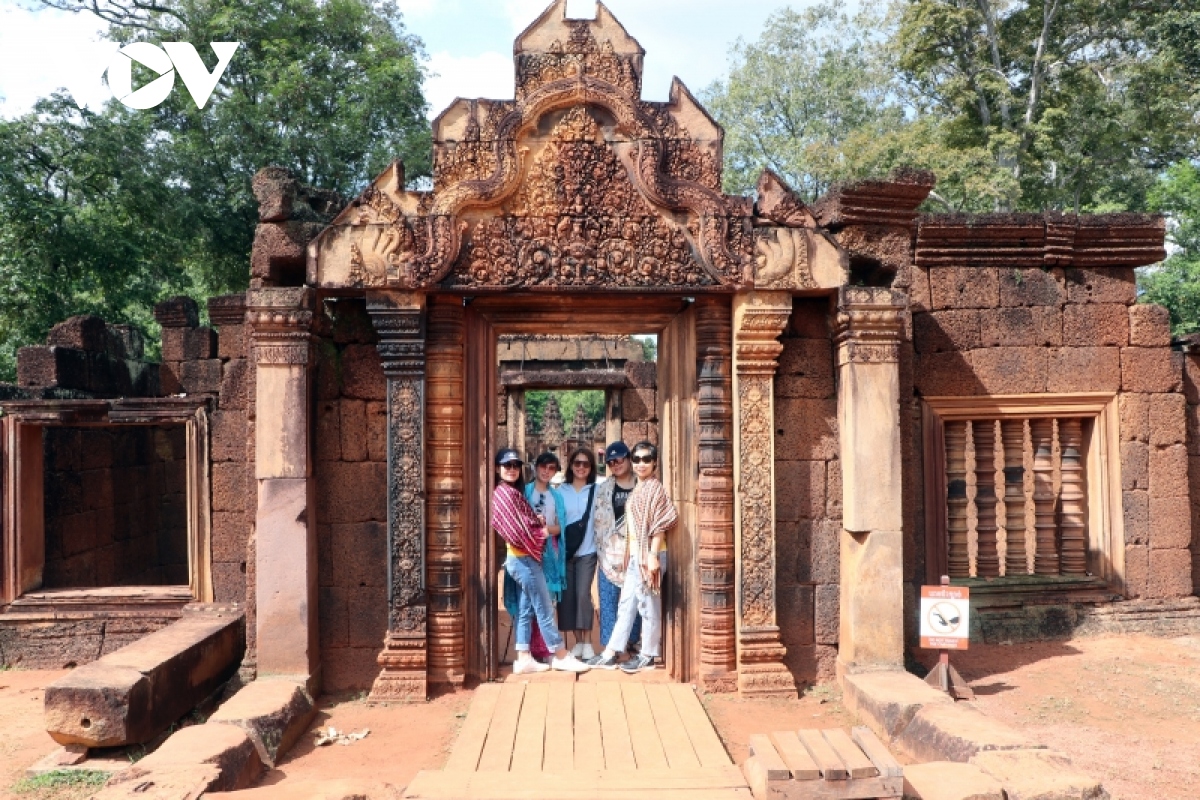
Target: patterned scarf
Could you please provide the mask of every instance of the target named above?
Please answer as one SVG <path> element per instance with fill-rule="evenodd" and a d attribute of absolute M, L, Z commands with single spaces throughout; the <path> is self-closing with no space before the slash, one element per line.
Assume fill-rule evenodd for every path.
<path fill-rule="evenodd" d="M 543 556 L 542 550 L 545 532 L 541 522 L 524 496 L 514 487 L 502 481 L 496 485 L 493 493 L 492 526 L 499 535 L 510 545 L 516 549 L 523 551 L 540 564 Z"/>
<path fill-rule="evenodd" d="M 657 533 L 664 532 L 674 526 L 677 520 L 677 512 L 660 481 L 655 477 L 639 481 L 627 503 L 626 516 L 630 530 L 636 543 L 640 565 L 646 565 L 652 556 L 649 549 L 652 537 Z"/>

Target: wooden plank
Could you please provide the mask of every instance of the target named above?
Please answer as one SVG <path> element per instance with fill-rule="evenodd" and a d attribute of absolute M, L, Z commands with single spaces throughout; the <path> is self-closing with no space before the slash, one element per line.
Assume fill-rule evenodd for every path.
<path fill-rule="evenodd" d="M 767 780 L 790 780 L 792 776 L 790 770 L 778 753 L 767 735 L 761 734 L 754 734 L 749 737 L 749 749 L 763 769 Z"/>
<path fill-rule="evenodd" d="M 543 770 L 551 772 L 573 770 L 574 734 L 573 714 L 574 700 L 574 684 L 564 683 L 546 684 L 549 690 L 546 718 Z"/>
<path fill-rule="evenodd" d="M 579 683 L 573 685 L 574 693 L 574 738 L 575 742 L 574 765 L 576 770 L 604 769 L 605 763 L 597 696 L 596 685 Z"/>
<path fill-rule="evenodd" d="M 616 683 L 598 683 L 596 689 L 606 767 L 611 770 L 618 769 L 636 769 L 636 765 L 620 685 Z"/>
<path fill-rule="evenodd" d="M 693 688 L 686 684 L 669 684 L 671 695 L 702 767 L 726 766 L 732 763 L 713 726 L 702 706 Z"/>
<path fill-rule="evenodd" d="M 851 738 L 867 756 L 878 770 L 881 777 L 903 777 L 903 769 L 872 730 L 864 726 L 857 726 L 851 729 Z"/>
<path fill-rule="evenodd" d="M 457 740 L 444 768 L 447 771 L 475 771 L 487 737 L 489 727 L 501 690 L 501 685 L 494 683 L 483 683 L 476 690 Z"/>
<path fill-rule="evenodd" d="M 798 737 L 820 769 L 825 781 L 844 780 L 848 779 L 848 773 L 837 754 L 824 739 L 820 730 L 816 729 L 800 729 L 798 733 Z"/>
<path fill-rule="evenodd" d="M 478 765 L 478 771 L 507 771 L 511 762 L 512 749 L 525 689 L 529 685 L 522 683 L 504 683 L 493 715 L 484 747 Z"/>
<path fill-rule="evenodd" d="M 626 682 L 621 685 L 627 721 L 635 759 L 638 769 L 653 768 L 667 768 L 668 764 L 655 722 L 646 695 L 644 684 L 633 682 Z"/>
<path fill-rule="evenodd" d="M 777 731 L 771 733 L 770 737 L 782 759 L 792 773 L 792 779 L 799 781 L 819 780 L 820 776 L 820 769 L 801 743 L 795 731 Z"/>
<path fill-rule="evenodd" d="M 531 683 L 526 688 L 514 742 L 510 771 L 516 772 L 540 772 L 542 767 L 546 717 L 550 685 L 542 683 Z"/>
<path fill-rule="evenodd" d="M 646 694 L 669 766 L 673 768 L 700 768 L 700 763 L 666 684 L 645 684 Z"/>
<path fill-rule="evenodd" d="M 827 729 L 822 732 L 826 741 L 834 750 L 848 771 L 851 779 L 869 778 L 878 776 L 879 772 L 843 729 Z"/>
<path fill-rule="evenodd" d="M 739 769 L 735 767 L 688 769 L 653 768 L 634 770 L 591 770 L 566 773 L 509 773 L 502 776 L 495 773 L 463 773 L 456 775 L 444 772 L 421 772 L 410 784 L 405 797 L 426 797 L 487 798 L 491 800 L 539 800 L 543 798 L 645 797 L 657 796 L 665 800 L 681 797 L 694 797 L 697 792 L 735 792 L 746 789 L 747 785 Z M 735 797 L 729 794 L 713 794 L 708 797 Z"/>

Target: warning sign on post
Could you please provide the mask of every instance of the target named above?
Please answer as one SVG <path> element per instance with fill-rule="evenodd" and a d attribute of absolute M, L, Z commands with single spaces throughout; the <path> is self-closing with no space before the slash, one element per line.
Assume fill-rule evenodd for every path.
<path fill-rule="evenodd" d="M 964 587 L 946 586 L 922 586 L 921 593 L 920 647 L 929 649 L 966 650 L 969 646 L 969 589 Z"/>

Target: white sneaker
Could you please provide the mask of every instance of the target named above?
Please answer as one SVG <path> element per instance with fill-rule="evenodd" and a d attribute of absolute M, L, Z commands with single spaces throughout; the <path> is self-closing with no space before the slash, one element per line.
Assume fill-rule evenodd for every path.
<path fill-rule="evenodd" d="M 571 650 L 571 655 L 578 659 L 583 659 L 590 658 L 592 655 L 585 655 L 585 646 L 582 642 L 578 642 Z M 590 644 L 587 648 L 590 649 Z"/>
<path fill-rule="evenodd" d="M 554 657 L 551 662 L 551 668 L 555 670 L 579 673 L 584 673 L 589 671 L 590 667 L 580 661 L 573 655 L 569 653 L 564 657 L 560 658 Z"/>
<path fill-rule="evenodd" d="M 518 659 L 513 666 L 513 675 L 538 673 L 550 670 L 550 665 L 542 663 L 531 657 L 523 659 Z"/>
<path fill-rule="evenodd" d="M 595 652 L 591 643 L 590 642 L 582 644 L 582 653 L 574 654 L 578 657 L 585 661 L 595 657 Z"/>

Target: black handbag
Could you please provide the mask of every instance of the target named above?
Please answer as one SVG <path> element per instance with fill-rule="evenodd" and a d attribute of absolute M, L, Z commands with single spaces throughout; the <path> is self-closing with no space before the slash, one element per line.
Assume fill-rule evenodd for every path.
<path fill-rule="evenodd" d="M 576 552 L 582 545 L 586 533 L 594 496 L 596 489 L 596 485 L 592 484 L 584 515 L 581 519 L 566 525 L 565 534 L 566 559 L 573 558 Z"/>

